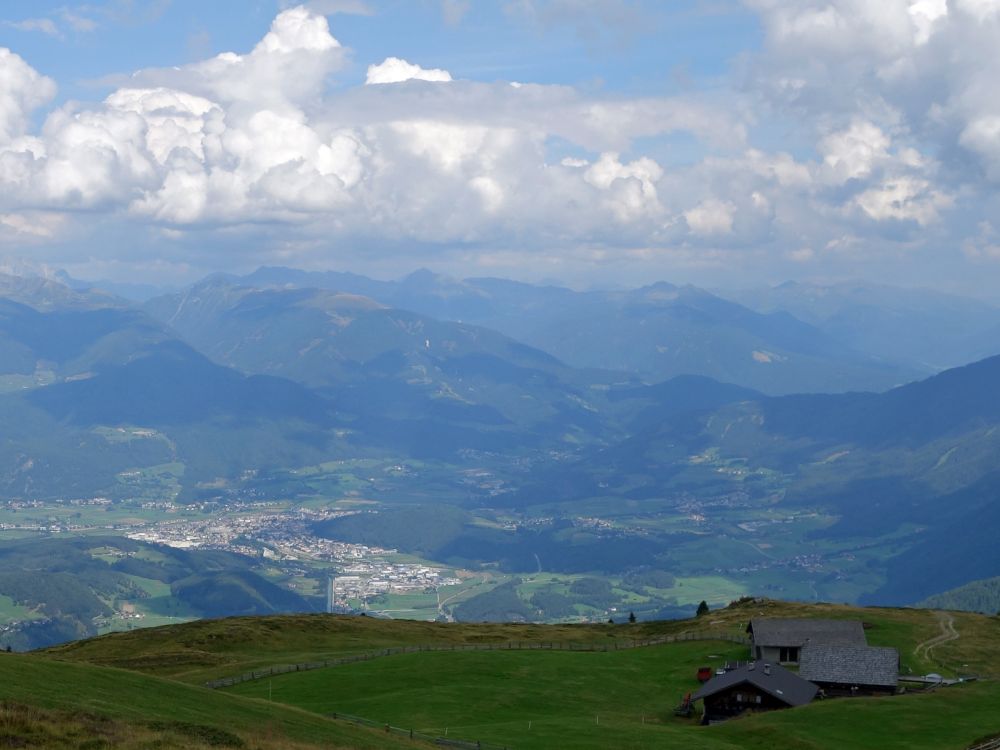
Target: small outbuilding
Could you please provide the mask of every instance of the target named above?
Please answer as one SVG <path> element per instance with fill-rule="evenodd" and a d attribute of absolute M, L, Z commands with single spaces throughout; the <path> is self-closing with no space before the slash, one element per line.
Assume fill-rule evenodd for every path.
<path fill-rule="evenodd" d="M 801 650 L 808 644 L 831 646 L 866 646 L 867 642 L 862 622 L 855 620 L 753 618 L 746 628 L 751 640 L 751 654 L 753 658 L 776 663 L 795 664 L 799 663 Z"/>
<path fill-rule="evenodd" d="M 818 687 L 779 665 L 761 662 L 752 662 L 746 665 L 712 678 L 692 696 L 692 701 L 703 700 L 704 706 L 703 723 L 712 723 L 734 717 L 748 711 L 766 711 L 805 705 L 812 701 L 818 693 Z"/>
<path fill-rule="evenodd" d="M 801 652 L 799 675 L 818 685 L 829 696 L 840 696 L 893 694 L 897 691 L 899 668 L 899 655 L 896 648 L 859 646 L 831 646 L 810 644 L 804 647 Z"/>

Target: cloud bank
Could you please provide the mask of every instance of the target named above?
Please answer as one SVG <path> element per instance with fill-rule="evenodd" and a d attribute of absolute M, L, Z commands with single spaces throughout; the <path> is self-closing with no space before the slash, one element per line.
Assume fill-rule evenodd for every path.
<path fill-rule="evenodd" d="M 14 53 L 0 48 L 0 243 L 22 246 L 116 222 L 156 233 L 156 253 L 187 238 L 228 248 L 261 240 L 260 258 L 288 262 L 319 247 L 348 244 L 367 254 L 475 253 L 484 264 L 501 257 L 592 263 L 671 257 L 695 264 L 758 263 L 762 256 L 799 265 L 910 251 L 927 243 L 950 244 L 959 258 L 978 263 L 995 257 L 996 234 L 989 222 L 1000 177 L 1000 100 L 991 93 L 1000 71 L 1000 0 L 746 0 L 764 29 L 763 48 L 737 68 L 727 94 L 628 97 L 588 92 L 565 86 L 458 80 L 448 71 L 393 57 L 368 65 L 365 86 L 345 87 L 337 81 L 351 60 L 317 3 L 284 9 L 249 53 L 228 53 L 178 68 L 141 70 L 100 102 L 65 104 L 31 125 L 55 94 L 55 84 Z M 673 163 L 643 149 L 675 135 L 695 140 L 701 157 Z M 774 128 L 763 112 L 793 124 L 797 149 L 763 148 L 754 141 Z"/>

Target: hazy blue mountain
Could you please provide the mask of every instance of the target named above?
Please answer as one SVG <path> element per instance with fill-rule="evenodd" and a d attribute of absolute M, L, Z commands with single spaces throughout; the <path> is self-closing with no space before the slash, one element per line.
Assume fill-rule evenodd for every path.
<path fill-rule="evenodd" d="M 60 270 L 53 275 L 54 280 L 78 292 L 99 295 L 109 295 L 133 303 L 142 303 L 157 296 L 172 293 L 178 288 L 174 285 L 159 285 L 146 283 L 113 281 L 105 279 L 93 280 L 83 280 L 72 277 L 64 271 Z"/>
<path fill-rule="evenodd" d="M 690 286 L 677 287 L 663 282 L 637 290 L 577 292 L 569 289 L 488 278 L 457 280 L 421 270 L 397 282 L 376 281 L 351 274 L 302 272 L 268 267 L 242 279 L 242 283 L 255 285 L 315 287 L 368 296 L 392 307 L 412 310 L 426 315 L 488 327 L 550 353 L 572 366 L 632 372 L 653 383 L 684 374 L 702 375 L 775 394 L 794 392 L 829 392 L 864 389 L 882 390 L 912 379 L 927 370 L 894 364 L 889 358 L 859 352 L 785 312 L 763 314 Z"/>
<path fill-rule="evenodd" d="M 992 577 L 973 581 L 951 590 L 931 596 L 919 603 L 919 606 L 931 609 L 942 609 L 966 611 L 994 615 L 1000 612 L 1000 577 Z"/>
<path fill-rule="evenodd" d="M 759 391 L 716 381 L 703 376 L 683 375 L 654 385 L 622 386 L 610 390 L 607 397 L 624 411 L 630 433 L 643 432 L 687 413 L 713 410 L 735 402 L 758 400 L 764 396 Z"/>
<path fill-rule="evenodd" d="M 963 350 L 967 346 L 970 353 L 969 360 L 978 360 L 1000 353 L 1000 323 L 996 323 L 984 331 L 977 325 L 963 340 Z"/>
<path fill-rule="evenodd" d="M 117 478 L 125 470 L 180 462 L 185 467 L 180 483 L 189 489 L 204 480 L 237 476 L 247 469 L 287 466 L 362 452 L 373 442 L 339 422 L 334 403 L 328 398 L 294 381 L 268 376 L 250 376 L 214 363 L 179 340 L 162 325 L 141 311 L 114 307 L 79 309 L 72 292 L 47 282 L 37 289 L 46 300 L 69 298 L 69 304 L 42 311 L 22 303 L 0 298 L 0 434 L 0 486 L 7 495 L 63 498 L 124 491 Z M 22 293 L 20 298 L 37 302 L 37 297 Z"/>
<path fill-rule="evenodd" d="M 462 441 L 469 441 L 467 447 L 505 447 L 562 439 L 567 434 L 582 442 L 604 439 L 608 427 L 599 412 L 600 388 L 616 380 L 629 382 L 628 376 L 575 371 L 550 355 L 487 329 L 462 323 L 444 322 L 410 311 L 390 308 L 367 297 L 318 289 L 286 288 L 252 289 L 215 278 L 179 294 L 153 300 L 145 308 L 214 360 L 245 372 L 282 376 L 320 390 L 336 402 L 340 411 L 356 415 L 360 426 L 388 437 L 412 435 L 409 445 L 428 451 L 427 430 L 437 430 L 441 452 L 457 450 Z"/>
<path fill-rule="evenodd" d="M 700 412 L 676 412 L 649 423 L 619 444 L 591 451 L 572 464 L 542 467 L 507 501 L 521 507 L 554 502 L 570 503 L 599 497 L 654 498 L 685 490 L 695 496 L 712 496 L 721 486 L 714 471 L 696 473 L 699 457 L 710 456 L 714 466 L 732 460 L 748 471 L 740 490 L 762 500 L 774 489 L 762 480 L 757 470 L 784 475 L 782 501 L 785 507 L 823 508 L 839 520 L 814 532 L 815 538 L 834 542 L 901 534 L 902 555 L 888 563 L 886 584 L 868 597 L 867 602 L 912 603 L 975 578 L 1000 574 L 1000 556 L 994 533 L 1000 521 L 1000 477 L 995 468 L 1000 446 L 1000 357 L 994 357 L 882 393 L 822 394 L 746 399 L 735 393 L 733 402 Z"/>
<path fill-rule="evenodd" d="M 104 424 L 167 425 L 226 419 L 245 423 L 260 419 L 295 419 L 319 425 L 330 425 L 333 405 L 310 390 L 286 379 L 264 376 L 245 376 L 237 371 L 214 364 L 182 342 L 167 341 L 156 345 L 133 351 L 129 361 L 121 364 L 100 363 L 92 376 L 37 389 L 25 396 L 26 400 L 64 422 L 85 426 Z"/>
<path fill-rule="evenodd" d="M 170 341 L 135 352 L 127 363 L 101 365 L 85 378 L 53 383 L 36 389 L 0 396 L 0 424 L 7 439 L 0 447 L 0 483 L 6 495 L 66 498 L 114 492 L 120 471 L 181 461 L 185 468 L 181 482 L 188 489 L 200 482 L 238 477 L 245 471 L 298 465 L 335 458 L 364 450 L 365 439 L 354 435 L 338 438 L 333 428 L 338 425 L 333 402 L 292 381 L 264 376 L 248 376 L 213 363 L 180 342 Z"/>
<path fill-rule="evenodd" d="M 864 597 L 863 601 L 893 604 L 911 604 L 979 579 L 1000 576 L 1000 546 L 996 542 L 996 531 L 1000 526 L 1000 472 L 992 471 L 969 486 L 935 499 L 919 517 L 928 527 L 916 540 L 915 544 L 888 562 L 887 581 L 882 588 Z"/>
<path fill-rule="evenodd" d="M 70 290 L 49 280 L 9 280 L 0 303 L 0 494 L 48 499 L 133 496 L 125 478 L 142 468 L 182 501 L 238 497 L 246 476 L 256 476 L 284 498 L 318 493 L 290 470 L 348 458 L 416 458 L 447 466 L 436 479 L 414 479 L 411 511 L 354 515 L 318 530 L 360 541 L 375 539 L 459 565 L 494 564 L 513 574 L 545 568 L 562 572 L 622 572 L 642 563 L 668 566 L 678 547 L 704 543 L 690 527 L 592 525 L 580 520 L 626 508 L 630 514 L 662 513 L 685 498 L 740 496 L 739 502 L 807 513 L 820 510 L 825 519 L 795 543 L 864 544 L 892 536 L 895 554 L 868 589 L 873 601 L 909 603 L 976 578 L 1000 574 L 1000 555 L 992 550 L 1000 486 L 996 466 L 1000 443 L 1000 356 L 979 361 L 884 391 L 768 396 L 798 381 L 846 382 L 860 373 L 889 372 L 786 312 L 763 315 L 696 289 L 660 284 L 633 291 L 583 293 L 487 279 L 458 282 L 423 272 L 391 284 L 343 274 L 321 276 L 336 290 L 301 286 L 317 276 L 263 268 L 256 287 L 221 275 L 135 310 L 108 296 Z M 439 319 L 414 309 L 422 304 L 445 316 L 499 320 L 509 329 L 547 338 L 576 356 L 641 371 L 653 341 L 676 370 L 712 369 L 731 376 L 729 384 L 689 371 L 656 383 L 614 370 L 574 367 L 541 349 L 479 324 Z M 245 610 L 260 594 L 262 611 L 283 606 L 264 581 L 192 571 L 175 596 Z M 542 526 L 486 527 L 473 510 L 486 503 L 501 515 L 513 508 L 552 518 Z M 504 491 L 454 490 L 471 461 L 499 479 Z M 447 486 L 448 502 L 466 505 L 444 516 L 434 490 Z M 766 390 L 746 387 L 772 364 Z M 735 354 L 748 345 L 758 354 L 750 368 Z M 52 590 L 65 590 L 64 571 L 53 571 Z"/>
<path fill-rule="evenodd" d="M 335 271 L 311 272 L 279 267 L 263 267 L 239 280 L 241 284 L 258 288 L 271 286 L 282 287 L 314 288 L 360 295 L 374 299 L 388 306 L 417 312 L 444 320 L 471 322 L 479 322 L 502 312 L 489 292 L 479 288 L 473 281 L 460 281 L 425 270 L 417 271 L 398 281 L 380 281 L 356 274 Z"/>
<path fill-rule="evenodd" d="M 74 288 L 67 285 L 59 278 L 49 278 L 41 276 L 19 276 L 0 272 L 0 299 L 25 304 L 41 311 L 62 310 L 86 310 L 113 307 L 121 308 L 128 305 L 125 301 L 105 291 L 87 288 Z"/>
<path fill-rule="evenodd" d="M 909 289 L 859 282 L 847 282 L 827 285 L 797 282 L 788 282 L 774 287 L 719 292 L 720 295 L 763 313 L 786 312 L 817 327 L 830 337 L 856 350 L 930 372 L 960 365 L 1000 353 L 1000 308 L 977 300 L 924 289 Z"/>
<path fill-rule="evenodd" d="M 162 326 L 140 311 L 112 308 L 76 310 L 66 309 L 44 312 L 20 303 L 0 298 L 0 376 L 43 374 L 52 379 L 86 375 L 96 364 L 127 361 L 136 348 L 165 341 L 171 337 Z"/>

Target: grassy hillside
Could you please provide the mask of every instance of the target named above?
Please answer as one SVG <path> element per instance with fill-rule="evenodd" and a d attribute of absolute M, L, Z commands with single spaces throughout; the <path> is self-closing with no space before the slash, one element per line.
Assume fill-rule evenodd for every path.
<path fill-rule="evenodd" d="M 666 746 L 697 729 L 690 721 L 674 720 L 672 709 L 685 693 L 697 688 L 695 677 L 699 665 L 743 657 L 746 649 L 733 644 L 706 641 L 605 653 L 582 653 L 537 651 L 437 652 L 403 655 L 241 684 L 230 692 L 258 698 L 271 692 L 274 700 L 318 713 L 345 712 L 429 733 L 474 739 L 521 748 L 589 747 L 637 747 L 659 743 Z"/>
<path fill-rule="evenodd" d="M 25 743 L 50 729 L 53 736 L 34 743 L 44 747 L 59 747 L 60 735 L 82 734 L 71 747 L 158 747 L 162 745 L 141 745 L 139 740 L 150 735 L 174 743 L 164 747 L 192 747 L 223 746 L 256 748 L 311 747 L 392 748 L 400 744 L 375 733 L 363 731 L 285 706 L 246 699 L 133 672 L 81 664 L 66 663 L 34 655 L 7 654 L 0 658 L 0 701 L 13 702 L 31 709 L 18 709 L 5 703 L 0 715 L 11 717 L 0 729 L 7 736 L 6 747 L 26 746 L 8 738 L 20 737 Z M 37 726 L 55 721 L 47 727 Z"/>
<path fill-rule="evenodd" d="M 61 659 L 127 668 L 196 683 L 279 664 L 290 664 L 361 653 L 392 646 L 523 642 L 534 643 L 626 644 L 633 640 L 695 632 L 740 635 L 751 617 L 828 617 L 864 620 L 869 644 L 898 647 L 904 670 L 950 674 L 975 672 L 1000 675 L 1000 618 L 968 613 L 951 613 L 961 638 L 941 644 L 928 653 L 916 647 L 942 633 L 941 615 L 929 610 L 897 608 L 864 608 L 827 604 L 814 605 L 755 599 L 739 603 L 697 619 L 642 622 L 631 625 L 555 625 L 472 623 L 452 624 L 316 614 L 197 621 L 181 625 L 112 634 L 48 649 L 45 653 Z"/>
<path fill-rule="evenodd" d="M 325 615 L 234 618 L 114 634 L 0 661 L 0 699 L 17 693 L 45 709 L 101 711 L 116 719 L 136 722 L 167 721 L 218 727 L 248 739 L 263 725 L 293 741 L 312 742 L 331 725 L 319 714 L 346 713 L 415 730 L 524 748 L 696 746 L 707 748 L 965 748 L 975 739 L 1000 731 L 995 709 L 1000 696 L 1000 682 L 989 679 L 930 692 L 876 699 L 831 700 L 800 709 L 760 715 L 706 729 L 672 715 L 672 708 L 685 693 L 697 689 L 696 668 L 745 656 L 745 646 L 710 637 L 740 635 L 751 616 L 859 618 L 865 622 L 869 643 L 898 647 L 904 671 L 1000 675 L 1000 618 L 924 610 L 793 604 L 767 600 L 745 600 L 697 619 L 617 625 L 450 624 Z M 432 651 L 388 656 L 242 683 L 229 690 L 211 692 L 197 686 L 208 679 L 238 674 L 253 668 L 299 663 L 405 644 L 510 644 L 560 643 L 611 645 L 611 651 L 521 650 Z M 696 632 L 709 638 L 624 649 L 639 639 Z M 156 696 L 118 705 L 113 691 L 121 689 Z M 77 695 L 56 686 L 81 683 L 85 676 L 92 682 Z M 18 677 L 7 678 L 3 665 L 8 664 Z"/>
<path fill-rule="evenodd" d="M 697 689 L 697 667 L 745 656 L 746 650 L 732 644 L 704 641 L 605 653 L 506 651 L 458 653 L 444 652 L 410 654 L 244 683 L 231 690 L 237 694 L 274 700 L 318 713 L 345 712 L 429 733 L 456 736 L 524 748 L 697 746 L 709 748 L 770 748 L 780 735 L 780 747 L 924 748 L 959 748 L 996 727 L 989 724 L 1000 692 L 998 683 L 975 684 L 927 695 L 905 695 L 871 704 L 865 699 L 831 702 L 781 714 L 763 726 L 756 716 L 724 727 L 699 728 L 694 721 L 675 718 L 671 710 L 684 693 Z"/>

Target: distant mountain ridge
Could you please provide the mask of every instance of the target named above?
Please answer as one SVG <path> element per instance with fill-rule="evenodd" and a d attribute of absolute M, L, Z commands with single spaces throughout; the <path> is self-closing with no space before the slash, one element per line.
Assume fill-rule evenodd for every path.
<path fill-rule="evenodd" d="M 959 610 L 994 615 L 1000 613 L 1000 577 L 995 577 L 970 582 L 955 589 L 931 596 L 921 602 L 919 606 L 934 609 Z"/>
<path fill-rule="evenodd" d="M 1000 475 L 995 462 L 1000 449 L 1000 357 L 994 357 L 883 393 L 803 395 L 741 399 L 698 413 L 679 414 L 637 432 L 619 444 L 592 451 L 573 464 L 546 469 L 510 500 L 530 507 L 555 493 L 564 503 L 604 493 L 601 487 L 615 487 L 628 497 L 658 497 L 695 456 L 710 454 L 792 477 L 781 501 L 788 507 L 821 507 L 840 518 L 832 527 L 814 532 L 816 539 L 873 538 L 909 530 L 907 547 L 887 563 L 887 581 L 862 599 L 866 603 L 909 604 L 976 578 L 1000 574 L 1000 548 L 995 543 L 995 530 L 1000 522 Z M 700 490 L 696 484 L 689 491 L 696 496 Z"/>
<path fill-rule="evenodd" d="M 252 288 L 216 277 L 181 294 L 149 301 L 145 308 L 214 360 L 244 372 L 280 376 L 316 389 L 335 402 L 341 412 L 354 415 L 359 424 L 397 420 L 394 431 L 401 436 L 415 419 L 436 426 L 442 444 L 453 445 L 449 433 L 475 447 L 478 440 L 467 431 L 473 428 L 496 445 L 536 444 L 540 440 L 559 440 L 567 432 L 583 442 L 603 439 L 610 434 L 593 401 L 601 395 L 593 387 L 635 380 L 623 374 L 575 371 L 549 354 L 475 325 L 439 321 L 422 314 L 390 307 L 358 294 L 307 288 Z"/>
<path fill-rule="evenodd" d="M 1000 353 L 1000 307 L 977 300 L 925 289 L 911 289 L 861 282 L 844 282 L 828 284 L 786 282 L 775 287 L 718 291 L 719 295 L 763 313 L 784 311 L 816 327 L 832 338 L 857 350 L 916 368 L 928 373 L 961 365 Z"/>
<path fill-rule="evenodd" d="M 239 283 L 253 286 L 312 287 L 361 294 L 386 304 L 443 319 L 471 323 L 493 329 L 548 352 L 572 366 L 631 372 L 652 383 L 680 375 L 701 375 L 774 394 L 858 390 L 882 390 L 916 378 L 927 371 L 893 364 L 890 360 L 858 352 L 786 312 L 762 314 L 692 286 L 676 286 L 663 282 L 625 292 L 576 292 L 570 289 L 489 278 L 451 279 L 422 269 L 396 282 L 376 281 L 352 274 L 332 272 L 307 272 L 271 267 L 240 278 Z"/>

